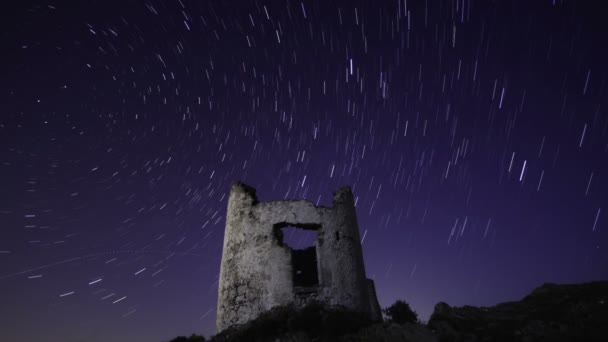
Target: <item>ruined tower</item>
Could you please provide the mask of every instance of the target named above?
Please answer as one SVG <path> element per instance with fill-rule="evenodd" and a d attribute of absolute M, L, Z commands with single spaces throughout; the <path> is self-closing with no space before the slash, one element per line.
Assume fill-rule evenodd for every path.
<path fill-rule="evenodd" d="M 340 188 L 334 193 L 332 208 L 317 206 L 306 200 L 290 200 L 258 202 L 255 189 L 238 181 L 232 186 L 229 197 L 218 293 L 217 324 L 218 332 L 236 324 L 243 324 L 275 306 L 294 305 L 299 308 L 315 300 L 329 306 L 341 306 L 367 315 L 374 320 L 381 319 L 380 307 L 377 300 L 373 281 L 366 278 L 356 214 L 352 192 L 349 187 Z M 293 250 L 283 243 L 282 229 L 287 226 L 318 231 L 315 246 L 302 250 Z"/>

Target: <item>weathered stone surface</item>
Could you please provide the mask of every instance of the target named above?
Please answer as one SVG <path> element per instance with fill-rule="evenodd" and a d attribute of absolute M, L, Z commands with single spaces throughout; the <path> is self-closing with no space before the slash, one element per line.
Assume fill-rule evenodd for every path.
<path fill-rule="evenodd" d="M 370 301 L 369 306 L 370 304 L 371 312 L 371 316 L 370 316 L 373 321 L 381 321 L 382 319 L 382 312 L 377 298 L 375 286 L 374 282 L 370 279 L 367 279 L 367 285 L 368 297 Z"/>
<path fill-rule="evenodd" d="M 306 200 L 273 201 L 260 203 L 257 199 L 255 189 L 237 181 L 233 186 L 229 197 L 218 293 L 217 330 L 221 331 L 233 325 L 243 324 L 274 307 L 290 305 L 303 306 L 315 300 L 330 306 L 340 306 L 365 314 L 374 319 L 382 319 L 372 280 L 366 278 L 360 242 L 359 231 L 351 188 L 339 188 L 334 194 L 331 208 L 317 206 Z M 287 225 L 308 229 L 317 230 L 316 254 L 318 285 L 302 288 L 294 286 L 291 249 L 283 244 L 278 229 Z"/>

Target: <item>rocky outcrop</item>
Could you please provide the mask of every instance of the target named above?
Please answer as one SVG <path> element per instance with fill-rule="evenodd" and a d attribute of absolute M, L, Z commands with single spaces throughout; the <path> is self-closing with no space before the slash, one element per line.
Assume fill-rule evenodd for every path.
<path fill-rule="evenodd" d="M 490 307 L 452 307 L 445 303 L 437 303 L 427 326 L 437 334 L 439 341 L 605 341 L 608 337 L 608 282 L 593 282 L 579 285 L 566 285 L 546 284 L 536 289 L 521 301 L 503 303 Z"/>

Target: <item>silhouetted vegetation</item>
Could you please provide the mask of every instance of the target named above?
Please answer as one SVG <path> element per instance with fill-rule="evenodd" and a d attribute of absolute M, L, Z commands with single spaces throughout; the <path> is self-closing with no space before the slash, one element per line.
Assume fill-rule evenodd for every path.
<path fill-rule="evenodd" d="M 204 342 L 206 341 L 204 337 L 199 335 L 193 334 L 191 336 L 187 337 L 183 336 L 179 336 L 169 341 L 170 342 Z"/>
<path fill-rule="evenodd" d="M 297 309 L 292 306 L 278 307 L 262 314 L 258 318 L 238 327 L 230 328 L 215 336 L 210 340 L 215 342 L 228 341 L 247 341 L 264 340 L 274 337 L 289 335 L 296 335 L 317 340 L 330 340 L 335 337 L 354 332 L 372 323 L 365 315 L 342 308 L 326 308 L 316 302 L 301 309 Z"/>
<path fill-rule="evenodd" d="M 399 324 L 410 323 L 416 323 L 418 320 L 417 313 L 411 309 L 408 303 L 401 300 L 397 300 L 394 304 L 383 310 L 384 314 L 392 321 Z"/>
<path fill-rule="evenodd" d="M 313 304 L 303 309 L 297 309 L 291 306 L 275 308 L 246 324 L 230 328 L 207 340 L 209 342 L 232 342 L 249 341 L 265 342 L 288 341 L 311 342 L 351 342 L 374 341 L 406 342 L 467 341 L 549 341 L 553 342 L 570 341 L 605 341 L 608 331 L 605 317 L 608 317 L 608 282 L 594 282 L 582 284 L 564 285 L 547 284 L 540 287 L 520 301 L 502 303 L 489 307 L 475 307 L 471 306 L 453 307 L 445 303 L 437 303 L 427 325 L 420 324 L 416 314 L 405 301 L 400 300 L 382 311 L 390 321 L 373 323 L 360 314 L 341 308 L 328 308 L 320 304 Z M 191 337 L 178 337 L 169 342 L 196 342 L 207 341 L 201 336 L 192 335 Z"/>

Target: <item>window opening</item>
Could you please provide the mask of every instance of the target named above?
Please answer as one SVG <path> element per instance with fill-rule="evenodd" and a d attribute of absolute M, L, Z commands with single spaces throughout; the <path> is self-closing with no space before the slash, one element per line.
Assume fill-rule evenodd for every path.
<path fill-rule="evenodd" d="M 278 239 L 280 245 L 289 247 L 291 251 L 292 274 L 294 287 L 311 287 L 319 285 L 316 247 L 319 225 L 300 225 L 278 224 L 275 227 L 275 233 Z"/>

